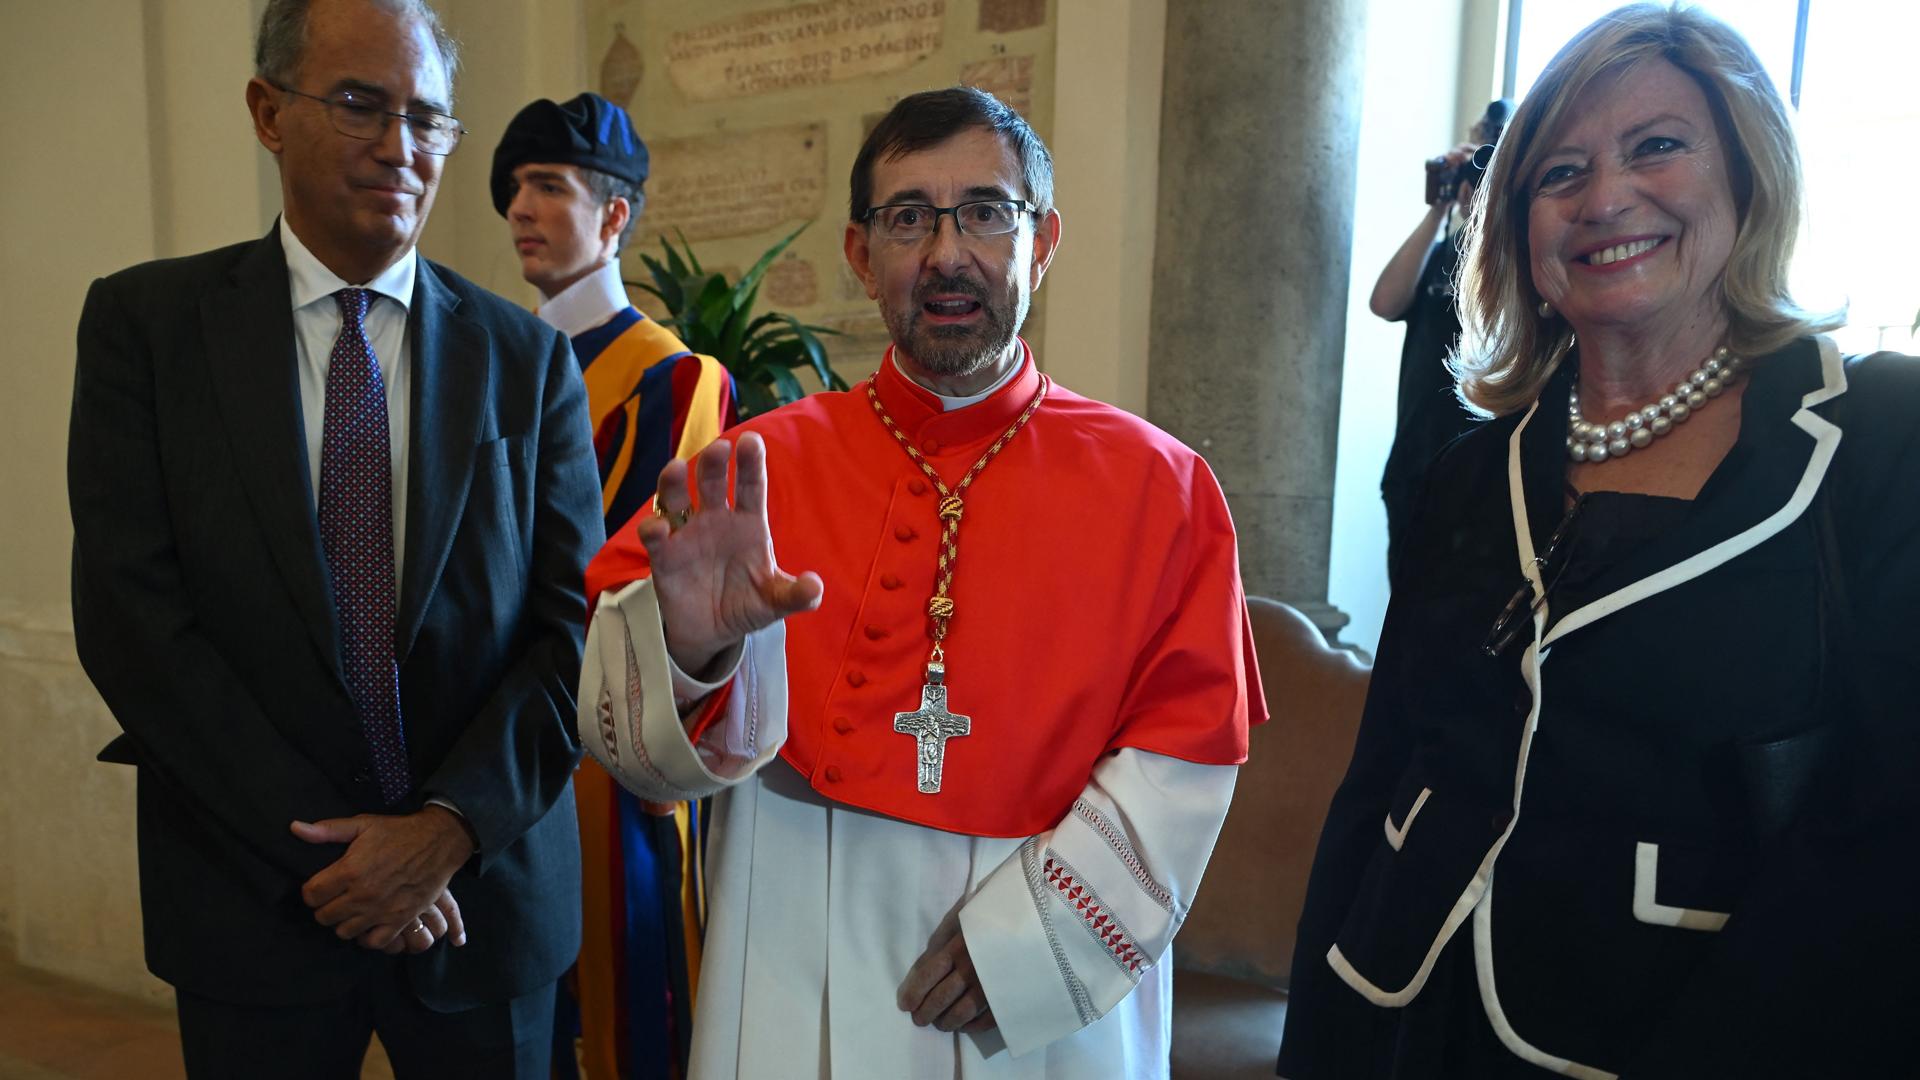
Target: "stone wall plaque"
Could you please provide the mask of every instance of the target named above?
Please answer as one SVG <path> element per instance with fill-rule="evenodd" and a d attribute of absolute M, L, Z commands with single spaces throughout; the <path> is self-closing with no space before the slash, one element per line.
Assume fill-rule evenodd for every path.
<path fill-rule="evenodd" d="M 1038 27 L 1045 22 L 1047 0 L 981 0 L 978 23 L 978 29 L 983 32 L 1010 32 Z"/>
<path fill-rule="evenodd" d="M 651 159 L 646 208 L 639 230 L 649 240 L 658 234 L 673 238 L 677 228 L 689 241 L 759 234 L 789 222 L 814 218 L 822 214 L 826 184 L 826 144 L 823 124 L 802 124 L 735 133 L 721 133 L 650 142 Z"/>
<path fill-rule="evenodd" d="M 991 93 L 1024 117 L 1030 119 L 1035 58 L 1031 56 L 1006 56 L 979 61 L 962 66 L 959 82 Z"/>
<path fill-rule="evenodd" d="M 819 302 L 818 276 L 813 263 L 803 258 L 789 255 L 776 261 L 768 270 L 763 280 L 763 295 L 768 302 L 779 308 L 807 307 Z"/>
<path fill-rule="evenodd" d="M 609 100 L 623 107 L 630 105 L 634 94 L 640 84 L 644 71 L 642 58 L 637 48 L 625 37 L 625 25 L 617 23 L 614 27 L 614 38 L 602 60 L 600 93 Z"/>
<path fill-rule="evenodd" d="M 817 0 L 743 13 L 672 33 L 665 46 L 669 77 L 677 89 L 690 101 L 713 101 L 757 95 L 903 70 L 940 50 L 947 0 Z"/>

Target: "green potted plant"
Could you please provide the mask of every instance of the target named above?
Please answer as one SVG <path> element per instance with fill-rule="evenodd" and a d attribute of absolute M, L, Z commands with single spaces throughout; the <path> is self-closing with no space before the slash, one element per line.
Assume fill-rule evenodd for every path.
<path fill-rule="evenodd" d="M 756 415 L 804 397 L 806 392 L 794 371 L 809 367 L 826 389 L 845 390 L 849 385 L 833 370 L 819 336 L 839 331 L 804 323 L 790 314 L 775 312 L 753 315 L 762 278 L 775 260 L 807 226 L 803 225 L 771 247 L 737 282 L 729 283 L 723 274 L 705 270 L 683 235 L 677 232 L 679 247 L 661 236 L 664 260 L 641 254 L 653 283 L 627 282 L 657 297 L 671 314 L 667 322 L 692 351 L 715 357 L 733 375 L 743 417 Z"/>

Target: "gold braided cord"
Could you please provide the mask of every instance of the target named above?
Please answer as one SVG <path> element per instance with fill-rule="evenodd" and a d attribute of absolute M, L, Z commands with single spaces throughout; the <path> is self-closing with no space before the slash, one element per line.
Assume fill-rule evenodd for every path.
<path fill-rule="evenodd" d="M 937 512 L 943 526 L 934 594 L 928 605 L 934 662 L 940 662 L 944 656 L 942 644 L 955 609 L 950 593 L 957 561 L 957 535 L 964 508 L 964 494 L 988 463 L 994 459 L 1035 413 L 1048 393 L 1050 382 L 1043 374 L 1034 397 L 1016 420 L 983 454 L 953 488 L 949 489 L 937 472 L 899 428 L 881 404 L 873 380 L 867 382 L 867 396 L 874 411 L 885 427 L 930 480 L 942 497 Z"/>

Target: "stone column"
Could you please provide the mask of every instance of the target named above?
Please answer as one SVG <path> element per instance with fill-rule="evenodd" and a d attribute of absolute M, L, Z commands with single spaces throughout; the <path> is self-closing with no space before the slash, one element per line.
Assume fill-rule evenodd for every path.
<path fill-rule="evenodd" d="M 1247 593 L 1281 599 L 1305 611 L 1330 637 L 1347 619 L 1326 602 L 1363 60 L 1364 0 L 1210 0 L 1168 5 L 1148 393 L 1148 417 L 1207 457 L 1226 492 L 1237 526 Z"/>

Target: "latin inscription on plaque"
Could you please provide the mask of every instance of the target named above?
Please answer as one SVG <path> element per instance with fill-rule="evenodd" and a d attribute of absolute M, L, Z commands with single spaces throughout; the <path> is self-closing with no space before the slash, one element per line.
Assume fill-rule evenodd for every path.
<path fill-rule="evenodd" d="M 816 217 L 822 212 L 826 180 L 826 145 L 823 125 L 803 124 L 736 133 L 724 133 L 652 141 L 648 197 L 640 229 L 645 236 L 663 235 L 672 239 L 677 228 L 690 241 L 758 234 L 785 223 Z"/>
<path fill-rule="evenodd" d="M 715 101 L 833 83 L 853 78 L 903 70 L 940 50 L 947 0 L 818 0 L 743 13 L 672 33 L 665 47 L 669 75 L 676 88 L 691 101 Z"/>
<path fill-rule="evenodd" d="M 1000 57 L 968 64 L 960 70 L 960 84 L 988 91 L 1024 117 L 1029 115 L 1031 107 L 1034 66 L 1034 57 L 1030 56 Z"/>

